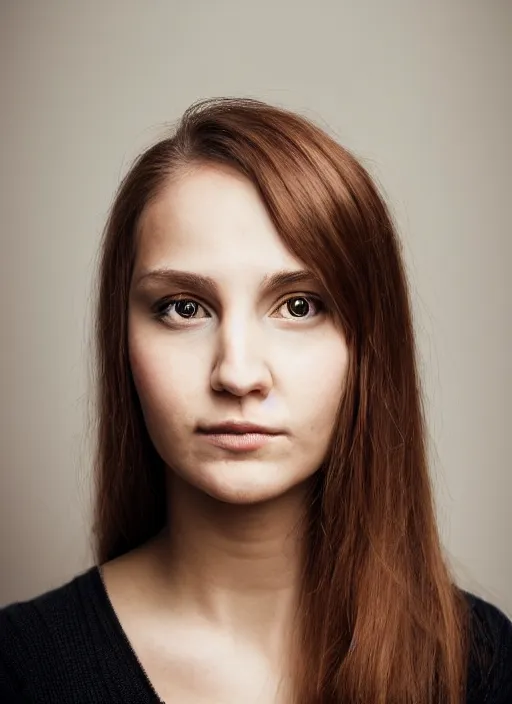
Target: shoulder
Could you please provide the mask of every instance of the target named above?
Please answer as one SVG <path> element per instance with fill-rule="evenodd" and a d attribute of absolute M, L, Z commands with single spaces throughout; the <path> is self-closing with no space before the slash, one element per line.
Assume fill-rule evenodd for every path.
<path fill-rule="evenodd" d="M 97 570 L 93 567 L 64 584 L 29 600 L 14 602 L 0 609 L 0 694 L 22 693 L 23 689 L 23 681 L 27 672 L 37 673 L 39 677 L 51 676 L 52 671 L 57 671 L 70 652 L 79 647 L 85 638 L 83 621 L 84 607 L 95 587 L 95 574 Z"/>
<path fill-rule="evenodd" d="M 496 606 L 481 598 L 468 592 L 463 592 L 467 600 L 470 611 L 470 652 L 468 676 L 468 704 L 476 704 L 483 701 L 489 704 L 507 704 L 512 701 L 512 623 L 508 616 Z"/>
<path fill-rule="evenodd" d="M 95 590 L 95 575 L 97 571 L 97 567 L 93 567 L 62 585 L 30 599 L 23 601 L 17 601 L 0 608 L 0 644 L 4 646 L 9 635 L 29 640 L 33 634 L 43 638 L 47 635 L 52 637 L 64 627 L 69 628 L 71 622 L 79 615 L 84 600 Z"/>

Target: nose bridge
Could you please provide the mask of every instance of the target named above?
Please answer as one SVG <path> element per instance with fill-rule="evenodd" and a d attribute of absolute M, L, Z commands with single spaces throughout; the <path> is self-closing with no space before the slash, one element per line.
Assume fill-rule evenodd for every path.
<path fill-rule="evenodd" d="M 220 352 L 235 359 L 245 356 L 250 347 L 253 346 L 256 339 L 255 330 L 255 322 L 249 314 L 241 306 L 224 316 L 220 324 Z"/>
<path fill-rule="evenodd" d="M 212 376 L 212 385 L 216 388 L 224 388 L 238 395 L 246 393 L 255 388 L 262 390 L 270 386 L 271 380 L 269 361 L 267 357 L 268 347 L 265 342 L 261 322 L 241 307 L 237 307 L 223 318 L 219 325 L 218 343 Z"/>

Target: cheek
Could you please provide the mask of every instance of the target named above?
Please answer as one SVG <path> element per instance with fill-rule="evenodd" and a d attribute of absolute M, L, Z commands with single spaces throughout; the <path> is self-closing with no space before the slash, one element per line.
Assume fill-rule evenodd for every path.
<path fill-rule="evenodd" d="M 288 385 L 292 391 L 290 400 L 292 404 L 290 408 L 293 414 L 293 409 L 304 425 L 304 430 L 311 432 L 311 436 L 320 439 L 326 439 L 330 434 L 343 393 L 348 363 L 348 353 L 346 345 L 340 340 L 335 338 L 317 347 L 302 351 L 302 354 L 294 355 L 293 360 L 288 367 L 289 380 Z"/>
<path fill-rule="evenodd" d="M 150 345 L 147 339 L 141 344 L 137 344 L 136 340 L 130 342 L 129 351 L 131 369 L 135 385 L 147 423 L 153 426 L 165 423 L 169 431 L 174 425 L 174 421 L 183 423 L 187 405 L 190 405 L 190 399 L 197 396 L 199 380 L 197 372 L 192 365 L 188 364 L 176 354 L 171 354 L 168 346 Z"/>

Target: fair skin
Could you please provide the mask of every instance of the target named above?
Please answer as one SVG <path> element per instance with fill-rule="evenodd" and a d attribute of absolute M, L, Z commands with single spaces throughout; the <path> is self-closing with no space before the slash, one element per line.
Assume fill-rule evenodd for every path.
<path fill-rule="evenodd" d="M 261 287 L 263 279 L 279 271 L 298 271 L 307 268 L 282 243 L 253 184 L 227 167 L 204 166 L 187 171 L 171 182 L 146 208 L 141 219 L 129 305 L 129 353 L 132 372 L 150 437 L 168 469 L 168 526 L 146 545 L 102 566 L 105 585 L 122 626 L 160 699 L 183 703 L 266 704 L 289 701 L 288 673 L 292 671 L 292 647 L 301 565 L 301 521 L 307 484 L 325 458 L 341 398 L 348 360 L 346 342 L 338 322 L 321 305 L 328 300 L 317 280 L 289 283 L 272 289 Z M 209 444 L 197 431 L 197 425 L 228 420 L 247 421 L 280 428 L 283 432 L 258 450 L 237 453 Z M 148 274 L 158 269 L 172 269 L 211 277 L 216 290 L 205 290 Z M 159 305 L 162 320 L 155 319 L 154 303 L 184 293 L 182 303 Z"/>

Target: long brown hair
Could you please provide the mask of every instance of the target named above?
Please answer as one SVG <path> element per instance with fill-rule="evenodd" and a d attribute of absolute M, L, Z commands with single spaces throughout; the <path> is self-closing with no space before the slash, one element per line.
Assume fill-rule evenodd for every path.
<path fill-rule="evenodd" d="M 350 356 L 346 384 L 329 453 L 317 474 L 308 510 L 307 541 L 300 612 L 301 664 L 297 672 L 296 701 L 305 704 L 396 704 L 459 704 L 464 701 L 468 652 L 467 611 L 463 593 L 454 584 L 443 556 L 435 516 L 428 472 L 424 417 L 406 273 L 397 236 L 388 210 L 366 170 L 352 155 L 312 122 L 290 111 L 249 99 L 224 98 L 202 101 L 189 107 L 171 135 L 150 148 L 136 160 L 120 186 L 105 230 L 101 253 L 96 324 L 97 428 L 94 541 L 97 563 L 105 562 L 145 542 L 163 527 L 166 521 L 164 465 L 149 439 L 131 376 L 127 347 L 127 308 L 138 221 L 143 210 L 177 170 L 205 162 L 231 165 L 255 184 L 285 245 L 317 274 L 327 290 L 345 334 Z"/>

